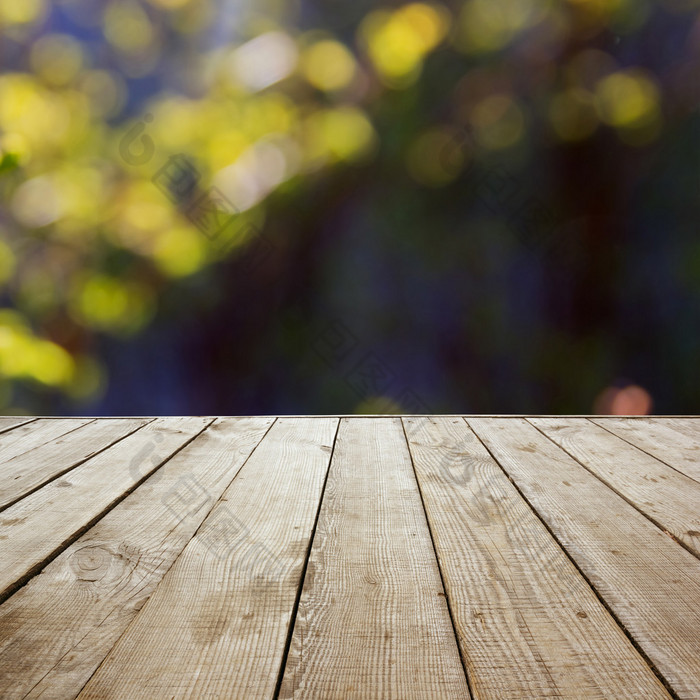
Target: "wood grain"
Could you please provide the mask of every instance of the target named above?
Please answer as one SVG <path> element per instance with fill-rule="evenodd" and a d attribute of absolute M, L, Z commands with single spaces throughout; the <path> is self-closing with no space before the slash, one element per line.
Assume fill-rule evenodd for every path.
<path fill-rule="evenodd" d="M 258 698 L 477 698 L 700 698 L 700 559 L 688 549 L 695 541 L 699 482 L 694 478 L 700 442 L 700 419 L 685 417 L 439 417 L 285 417 L 281 418 L 0 418 L 0 542 L 0 699 L 124 698 L 139 700 Z"/>
<path fill-rule="evenodd" d="M 18 426 L 32 422 L 37 419 L 27 416 L 22 416 L 18 417 L 0 417 L 0 433 L 6 432 Z"/>
<path fill-rule="evenodd" d="M 95 419 L 74 419 L 41 419 L 28 423 L 13 427 L 13 429 L 0 434 L 0 465 L 6 463 L 20 455 L 31 451 L 46 444 L 51 445 L 61 437 L 93 421 Z"/>
<path fill-rule="evenodd" d="M 687 430 L 687 424 L 698 423 L 696 419 L 686 420 L 676 419 L 640 418 L 636 419 L 622 418 L 596 418 L 591 420 L 595 423 L 624 439 L 700 483 L 700 431 Z"/>
<path fill-rule="evenodd" d="M 661 530 L 525 420 L 468 418 L 468 423 L 507 472 L 614 614 L 680 698 L 700 698 L 700 573 L 700 561 Z"/>
<path fill-rule="evenodd" d="M 181 698 L 273 698 L 304 563 L 322 492 L 338 419 L 317 418 L 299 419 L 281 418 L 276 422 L 155 591 L 81 693 L 79 698 L 122 698 L 151 700 Z"/>
<path fill-rule="evenodd" d="M 462 649 L 475 698 L 494 700 L 553 697 L 564 698 L 670 698 L 668 693 L 536 515 L 462 419 L 437 417 L 404 419 L 415 466 Z"/>
<path fill-rule="evenodd" d="M 342 420 L 306 576 L 281 690 L 280 697 L 340 699 L 365 698 L 468 698 L 469 693 L 425 517 L 410 460 L 400 419 L 356 419 Z"/>
<path fill-rule="evenodd" d="M 273 422 L 272 418 L 221 418 L 177 454 L 48 566 L 0 607 L 0 696 L 5 700 L 36 698 L 57 700 L 76 696 L 157 585 Z"/>
<path fill-rule="evenodd" d="M 0 511 L 51 480 L 64 474 L 88 459 L 122 439 L 147 423 L 150 419 L 138 419 L 126 421 L 122 419 L 93 421 L 72 430 L 53 440 L 48 441 L 5 462 L 0 467 Z"/>
<path fill-rule="evenodd" d="M 677 416 L 673 417 L 667 416 L 656 416 L 652 419 L 646 418 L 641 418 L 641 421 L 652 420 L 654 425 L 665 426 L 682 433 L 694 440 L 700 439 L 700 416 Z"/>
<path fill-rule="evenodd" d="M 700 557 L 700 483 L 682 474 L 590 421 L 577 421 L 570 419 L 548 418 L 534 418 L 529 421 L 618 493 L 660 526 L 686 545 L 692 551 Z"/>
<path fill-rule="evenodd" d="M 97 455 L 61 478 L 51 482 L 5 510 L 0 516 L 0 599 L 3 600 L 67 546 L 125 495 L 132 488 L 202 430 L 213 419 L 191 418 L 165 418 L 149 423 L 111 448 Z"/>

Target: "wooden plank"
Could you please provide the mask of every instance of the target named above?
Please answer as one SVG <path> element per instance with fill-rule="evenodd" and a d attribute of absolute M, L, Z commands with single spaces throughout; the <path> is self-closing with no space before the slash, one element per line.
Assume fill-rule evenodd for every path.
<path fill-rule="evenodd" d="M 590 421 L 584 420 L 550 418 L 546 419 L 534 418 L 529 421 L 613 489 L 657 524 L 686 545 L 691 551 L 700 557 L 700 483 L 682 474 Z"/>
<path fill-rule="evenodd" d="M 15 427 L 10 431 L 0 434 L 0 471 L 3 467 L 3 464 L 40 446 L 54 442 L 61 437 L 93 421 L 95 419 L 42 419 Z"/>
<path fill-rule="evenodd" d="M 14 417 L 0 417 L 0 433 L 3 433 L 21 425 L 27 424 L 36 420 L 34 417 L 26 416 L 16 416 Z"/>
<path fill-rule="evenodd" d="M 499 700 L 510 698 L 667 698 L 671 697 L 549 532 L 462 419 L 437 417 L 404 419 L 406 430 L 463 656 L 475 698 Z"/>
<path fill-rule="evenodd" d="M 13 503 L 55 478 L 61 476 L 88 459 L 117 442 L 147 423 L 149 419 L 128 420 L 126 419 L 93 421 L 52 440 L 23 453 L 0 465 L 0 510 L 3 510 Z"/>
<path fill-rule="evenodd" d="M 666 416 L 655 418 L 655 423 L 671 429 L 684 435 L 689 438 L 696 444 L 700 439 L 700 417 L 673 417 Z"/>
<path fill-rule="evenodd" d="M 280 419 L 276 422 L 160 584 L 81 693 L 79 698 L 122 698 L 151 700 L 180 698 L 271 698 L 274 694 L 303 569 L 329 463 L 337 419 Z"/>
<path fill-rule="evenodd" d="M 59 479 L 55 480 L 8 508 L 0 516 L 0 601 L 6 598 L 103 515 L 131 489 L 203 429 L 212 420 L 199 418 L 164 418 L 149 423 L 111 448 L 97 455 Z"/>
<path fill-rule="evenodd" d="M 428 528 L 399 418 L 377 419 L 352 418 L 342 420 L 308 567 L 279 698 L 321 698 L 328 699 L 375 698 L 468 698 L 469 692 L 448 610 Z"/>
<path fill-rule="evenodd" d="M 653 419 L 655 423 L 671 428 L 676 431 L 680 432 L 695 440 L 700 439 L 700 416 L 658 416 Z"/>
<path fill-rule="evenodd" d="M 157 585 L 273 422 L 273 418 L 233 418 L 219 420 L 177 454 L 25 586 L 0 606 L 0 696 L 5 700 L 24 698 L 61 699 L 76 696 Z"/>
<path fill-rule="evenodd" d="M 638 420 L 633 420 L 622 418 L 596 418 L 590 420 L 631 443 L 694 480 L 700 482 L 700 432 L 691 436 L 679 428 L 679 420 L 671 423 L 654 418 Z"/>
<path fill-rule="evenodd" d="M 523 419 L 487 419 L 469 418 L 468 422 L 560 542 L 618 619 L 680 698 L 700 698 L 700 693 L 700 593 L 700 561 L 675 541 Z"/>

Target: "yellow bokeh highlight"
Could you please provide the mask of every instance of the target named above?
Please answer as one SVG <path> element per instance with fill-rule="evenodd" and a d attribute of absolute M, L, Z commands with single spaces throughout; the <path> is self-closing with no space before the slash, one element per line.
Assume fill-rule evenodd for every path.
<path fill-rule="evenodd" d="M 61 204 L 61 218 L 57 224 L 57 236 L 63 240 L 72 240 L 85 237 L 93 241 L 95 234 L 95 227 L 101 223 L 104 217 L 104 209 L 109 193 L 103 173 L 96 168 L 83 166 L 78 163 L 68 162 L 52 174 L 52 179 L 55 184 L 58 198 Z"/>
<path fill-rule="evenodd" d="M 10 132 L 0 136 L 0 158 L 5 154 L 12 154 L 17 160 L 20 165 L 24 165 L 30 160 L 30 153 L 29 144 L 26 137 L 16 132 Z"/>
<path fill-rule="evenodd" d="M 46 111 L 46 105 L 42 91 L 36 84 L 31 76 L 17 73 L 10 73 L 0 77 L 0 125 L 7 132 L 14 131 L 19 134 L 25 134 L 34 130 L 26 125 L 30 122 L 32 126 L 38 121 L 32 116 Z M 37 122 L 43 127 L 48 124 L 47 120 L 42 119 Z"/>
<path fill-rule="evenodd" d="M 470 120 L 475 129 L 475 138 L 480 145 L 490 150 L 500 150 L 508 148 L 518 142 L 524 134 L 525 126 L 525 118 L 522 110 L 512 97 L 507 94 L 499 94 L 491 95 L 478 102 L 471 111 Z"/>
<path fill-rule="evenodd" d="M 606 26 L 616 33 L 629 33 L 636 30 L 646 22 L 651 12 L 651 0 L 568 0 L 569 5 L 576 9 L 578 22 L 583 25 L 598 27 Z"/>
<path fill-rule="evenodd" d="M 472 53 L 483 53 L 495 51 L 504 47 L 522 31 L 537 24 L 546 17 L 549 3 L 544 0 L 470 0 L 464 5 L 460 18 L 460 32 L 457 43 L 466 51 Z"/>
<path fill-rule="evenodd" d="M 156 239 L 152 252 L 153 260 L 159 269 L 165 274 L 171 277 L 183 277 L 193 274 L 202 268 L 207 261 L 206 252 L 207 246 L 205 237 L 198 231 L 179 227 L 166 230 Z"/>
<path fill-rule="evenodd" d="M 372 125 L 363 112 L 356 108 L 347 106 L 335 109 L 321 110 L 310 116 L 306 123 L 308 139 L 308 147 L 307 156 L 312 159 L 318 158 L 336 160 L 355 160 L 367 155 L 372 149 L 376 142 L 376 135 Z"/>
<path fill-rule="evenodd" d="M 404 413 L 404 410 L 400 403 L 389 397 L 383 396 L 371 396 L 358 403 L 354 409 L 355 415 L 399 415 Z"/>
<path fill-rule="evenodd" d="M 173 225 L 175 217 L 175 210 L 165 195 L 148 179 L 131 181 L 115 204 L 113 216 L 113 224 L 110 228 L 109 235 L 113 242 L 142 255 L 148 255 L 157 236 L 164 230 Z"/>
<path fill-rule="evenodd" d="M 46 10 L 46 0 L 0 0 L 0 24 L 18 25 L 29 24 L 42 18 Z"/>
<path fill-rule="evenodd" d="M 139 232 L 147 232 L 162 228 L 168 225 L 172 219 L 172 211 L 169 205 L 164 201 L 131 201 L 122 211 L 122 221 L 127 224 L 129 229 Z"/>
<path fill-rule="evenodd" d="M 294 114 L 295 108 L 291 100 L 286 95 L 271 92 L 244 102 L 241 107 L 240 125 L 246 135 L 252 142 L 269 133 L 285 133 L 291 128 L 295 118 Z"/>
<path fill-rule="evenodd" d="M 0 128 L 6 132 L 16 134 L 25 139 L 29 152 L 50 151 L 65 142 L 66 138 L 80 128 L 85 116 L 78 103 L 72 100 L 70 93 L 64 94 L 48 90 L 32 76 L 18 73 L 9 73 L 0 77 Z M 71 113 L 75 106 L 75 114 Z"/>
<path fill-rule="evenodd" d="M 563 141 L 580 141 L 591 135 L 597 128 L 599 121 L 596 109 L 594 95 L 588 91 L 581 88 L 571 88 L 557 94 L 552 98 L 549 109 L 549 119 L 555 133 Z"/>
<path fill-rule="evenodd" d="M 0 314 L 0 375 L 12 379 L 30 379 L 50 387 L 56 387 L 68 385 L 73 376 L 75 364 L 70 353 L 56 343 L 35 336 L 17 314 L 8 310 L 3 310 Z"/>
<path fill-rule="evenodd" d="M 202 110 L 205 114 L 199 118 L 197 105 L 194 101 L 181 97 L 163 98 L 148 108 L 147 113 L 152 114 L 154 118 L 143 132 L 158 143 L 161 148 L 176 151 L 186 150 L 189 145 L 194 141 L 198 126 L 198 119 L 207 119 L 209 110 L 202 106 Z"/>
<path fill-rule="evenodd" d="M 301 64 L 303 73 L 310 84 L 323 91 L 334 91 L 344 88 L 353 80 L 356 70 L 355 60 L 351 52 L 343 44 L 329 39 L 316 42 L 307 49 L 302 56 Z"/>
<path fill-rule="evenodd" d="M 413 83 L 419 75 L 424 57 L 444 39 L 449 26 L 449 14 L 446 9 L 436 4 L 412 3 L 392 12 L 381 10 L 370 13 L 360 26 L 360 36 L 367 49 L 370 58 L 381 79 L 390 87 L 402 87 Z"/>
<path fill-rule="evenodd" d="M 171 10 L 179 9 L 185 7 L 191 0 L 149 0 L 150 3 L 156 7 Z"/>
<path fill-rule="evenodd" d="M 123 79 L 119 75 L 102 70 L 84 71 L 79 82 L 78 88 L 88 101 L 91 113 L 106 118 L 116 114 L 122 107 L 126 99 L 126 86 Z"/>
<path fill-rule="evenodd" d="M 568 0 L 569 4 L 576 6 L 595 8 L 599 8 L 600 11 L 612 12 L 623 4 L 623 0 Z"/>
<path fill-rule="evenodd" d="M 39 340 L 34 343 L 32 350 L 34 356 L 33 369 L 34 377 L 42 383 L 53 386 L 69 383 L 73 372 L 74 364 L 69 352 L 51 341 Z"/>
<path fill-rule="evenodd" d="M 234 162 L 244 151 L 250 145 L 249 141 L 241 131 L 235 129 L 231 129 L 227 131 L 216 131 L 212 134 L 207 146 L 208 163 L 212 171 L 217 171 Z"/>
<path fill-rule="evenodd" d="M 173 0 L 166 9 L 172 10 L 167 18 L 170 25 L 179 33 L 185 35 L 198 33 L 202 31 L 215 20 L 218 5 L 215 5 L 213 0 Z M 171 0 L 151 0 L 152 3 L 161 4 Z M 181 3 L 175 6 L 171 3 Z"/>
<path fill-rule="evenodd" d="M 104 14 L 103 27 L 104 35 L 111 44 L 126 53 L 140 53 L 149 46 L 153 40 L 153 29 L 147 14 L 140 4 L 131 0 L 112 0 L 107 7 Z"/>
<path fill-rule="evenodd" d="M 95 274 L 76 284 L 71 296 L 69 308 L 71 313 L 76 320 L 92 328 L 117 334 L 131 334 L 141 329 L 153 314 L 153 302 L 150 292 L 140 284 L 102 274 Z"/>
<path fill-rule="evenodd" d="M 68 120 L 65 131 L 54 138 L 54 143 L 64 151 L 66 157 L 74 158 L 74 148 L 83 143 L 92 136 L 92 132 L 88 133 L 94 126 L 91 122 L 92 117 L 89 98 L 79 91 L 74 89 L 65 89 L 60 92 L 60 104 L 61 112 L 67 114 Z"/>
<path fill-rule="evenodd" d="M 596 94 L 598 110 L 601 120 L 610 125 L 620 128 L 635 128 L 647 126 L 658 119 L 660 98 L 659 91 L 654 81 L 647 75 L 641 71 L 632 69 L 628 71 L 621 71 L 614 73 L 599 81 L 596 90 Z"/>
<path fill-rule="evenodd" d="M 0 240 L 0 285 L 4 285 L 11 277 L 14 271 L 16 262 L 14 254 L 12 250 L 4 241 Z"/>
<path fill-rule="evenodd" d="M 30 62 L 35 74 L 50 85 L 61 86 L 69 83 L 78 75 L 83 63 L 83 54 L 79 43 L 73 38 L 67 35 L 57 34 L 49 34 L 39 38 L 32 46 L 30 54 Z"/>

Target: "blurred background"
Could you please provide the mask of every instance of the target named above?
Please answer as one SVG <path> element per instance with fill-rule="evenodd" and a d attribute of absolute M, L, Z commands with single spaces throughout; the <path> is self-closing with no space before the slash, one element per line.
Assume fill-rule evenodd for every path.
<path fill-rule="evenodd" d="M 477 0 L 413 3 L 330 0 L 0 0 L 0 412 L 68 415 L 334 413 L 700 413 L 700 205 L 700 2 L 696 0 Z"/>

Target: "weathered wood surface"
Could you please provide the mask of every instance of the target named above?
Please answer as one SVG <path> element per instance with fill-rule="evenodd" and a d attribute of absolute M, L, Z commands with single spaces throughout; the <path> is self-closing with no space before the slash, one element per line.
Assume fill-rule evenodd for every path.
<path fill-rule="evenodd" d="M 195 442 L 190 443 L 45 568 L 41 575 L 34 578 L 0 607 L 0 696 L 4 698 L 63 698 L 77 695 L 170 567 L 272 423 L 272 418 L 234 418 L 217 421 Z"/>
<path fill-rule="evenodd" d="M 0 514 L 0 563 L 0 600 L 5 598 L 105 513 L 144 478 L 205 427 L 211 420 L 196 418 L 160 419 L 146 425 L 116 445 L 113 451 L 108 450 L 89 460 L 67 474 L 21 500 Z"/>
<path fill-rule="evenodd" d="M 700 483 L 680 473 L 595 424 L 571 419 L 545 418 L 532 418 L 530 422 L 575 459 L 648 517 L 683 543 L 696 554 L 700 556 Z"/>
<path fill-rule="evenodd" d="M 550 697 L 661 698 L 669 695 L 570 560 L 462 418 L 404 418 L 412 452 L 456 624 L 457 631 L 475 694 L 480 698 L 533 698 Z M 609 662 L 613 657 L 627 670 L 623 675 Z"/>
<path fill-rule="evenodd" d="M 91 419 L 40 419 L 31 423 L 23 423 L 12 430 L 4 431 L 0 436 L 0 460 L 5 464 L 18 457 L 46 445 L 51 445 L 58 442 L 61 437 L 73 432 L 83 426 L 95 421 Z"/>
<path fill-rule="evenodd" d="M 700 561 L 524 419 L 489 419 L 469 418 L 468 422 L 555 536 L 613 613 L 666 680 L 681 697 L 700 698 Z"/>
<path fill-rule="evenodd" d="M 458 651 L 437 564 L 400 419 L 355 418 L 342 420 L 308 567 L 280 694 L 280 698 L 307 697 L 334 699 L 366 698 L 368 687 L 379 698 L 466 697 L 469 691 Z"/>
<path fill-rule="evenodd" d="M 41 486 L 64 474 L 96 454 L 116 443 L 145 424 L 147 420 L 102 420 L 90 422 L 80 427 L 75 427 L 54 440 L 44 434 L 42 438 L 45 442 L 19 454 L 11 459 L 3 460 L 0 475 L 0 511 Z"/>
<path fill-rule="evenodd" d="M 700 482 L 700 420 L 625 418 L 599 418 L 591 421 L 622 438 L 684 474 Z"/>
<path fill-rule="evenodd" d="M 82 692 L 79 698 L 121 698 L 153 700 L 189 697 L 234 698 L 271 697 L 276 687 L 302 573 L 324 485 L 338 419 L 280 418 L 225 492 L 155 592 Z"/>
<path fill-rule="evenodd" d="M 259 698 L 700 698 L 700 418 L 382 416 L 230 418 L 0 418 L 0 698 L 84 699 Z"/>
<path fill-rule="evenodd" d="M 10 430 L 10 429 L 26 423 L 32 422 L 36 419 L 29 417 L 2 417 L 0 420 L 0 433 Z"/>

